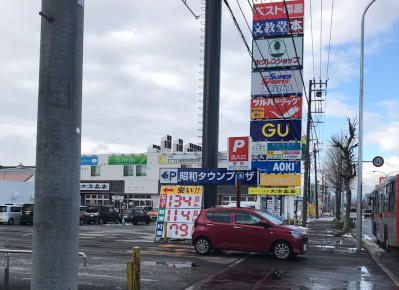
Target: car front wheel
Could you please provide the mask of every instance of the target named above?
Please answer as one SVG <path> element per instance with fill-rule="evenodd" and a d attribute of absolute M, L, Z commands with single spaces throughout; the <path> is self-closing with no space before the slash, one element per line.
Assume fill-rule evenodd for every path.
<path fill-rule="evenodd" d="M 195 251 L 200 255 L 205 255 L 209 253 L 211 249 L 211 245 L 209 240 L 205 238 L 201 237 L 196 240 L 194 245 L 195 247 Z"/>
<path fill-rule="evenodd" d="M 292 255 L 292 251 L 290 246 L 287 242 L 283 241 L 279 241 L 275 243 L 273 247 L 273 255 L 278 259 L 283 260 L 287 259 Z"/>

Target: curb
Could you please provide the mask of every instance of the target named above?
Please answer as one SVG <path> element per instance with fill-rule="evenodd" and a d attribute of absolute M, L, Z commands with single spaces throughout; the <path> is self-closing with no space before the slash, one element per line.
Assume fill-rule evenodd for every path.
<path fill-rule="evenodd" d="M 393 282 L 395 286 L 399 288 L 399 276 L 396 275 L 392 270 L 385 266 L 381 260 L 381 259 L 386 253 L 386 251 L 381 248 L 375 243 L 369 240 L 364 239 L 362 240 L 364 248 L 369 252 L 372 258 L 385 273 Z"/>

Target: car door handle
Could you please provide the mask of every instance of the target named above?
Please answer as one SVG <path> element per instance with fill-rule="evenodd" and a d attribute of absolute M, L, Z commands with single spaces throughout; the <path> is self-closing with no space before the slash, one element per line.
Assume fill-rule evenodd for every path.
<path fill-rule="evenodd" d="M 233 226 L 233 229 L 241 229 L 243 227 L 237 226 Z"/>
<path fill-rule="evenodd" d="M 210 224 L 205 224 L 208 226 L 213 226 L 215 224 L 208 223 Z"/>

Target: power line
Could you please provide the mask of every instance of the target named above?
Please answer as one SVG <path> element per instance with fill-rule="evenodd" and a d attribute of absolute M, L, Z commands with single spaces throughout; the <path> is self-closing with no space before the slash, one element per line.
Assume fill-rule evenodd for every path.
<path fill-rule="evenodd" d="M 331 39 L 332 32 L 333 16 L 334 4 L 334 0 L 332 0 L 331 13 L 330 28 L 329 39 L 328 52 L 327 65 L 326 80 L 330 79 L 329 78 L 329 63 L 330 57 Z"/>
<path fill-rule="evenodd" d="M 315 77 L 315 64 L 314 49 L 313 32 L 313 24 L 312 7 L 312 0 L 310 0 L 310 6 L 309 4 L 310 10 L 311 27 L 311 34 L 312 50 L 312 55 L 313 71 L 313 80 Z"/>
<path fill-rule="evenodd" d="M 322 23 L 323 21 L 322 4 L 322 0 L 320 0 L 320 6 L 321 4 L 320 13 L 321 17 L 320 18 L 320 69 L 319 78 L 321 81 L 321 74 L 322 62 L 321 64 L 322 56 L 322 25 L 323 27 Z"/>

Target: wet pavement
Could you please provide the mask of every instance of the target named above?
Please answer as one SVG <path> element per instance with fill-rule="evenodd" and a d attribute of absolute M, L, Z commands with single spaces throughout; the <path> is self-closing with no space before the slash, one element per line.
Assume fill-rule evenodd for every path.
<path fill-rule="evenodd" d="M 171 241 L 167 243 L 154 243 L 154 224 L 137 226 L 106 224 L 108 225 L 84 226 L 80 227 L 80 250 L 89 255 L 87 268 L 83 267 L 82 259 L 80 259 L 79 276 L 79 289 L 84 290 L 98 289 L 103 290 L 126 289 L 126 263 L 131 260 L 131 248 L 139 245 L 141 249 L 141 289 L 185 289 L 189 290 L 200 289 L 368 289 L 397 289 L 390 279 L 373 260 L 367 251 L 355 252 L 356 240 L 350 235 L 335 237 L 334 223 L 324 219 L 309 223 L 309 253 L 287 261 L 280 261 L 266 254 L 218 251 L 208 256 L 197 256 L 189 241 Z M 0 248 L 31 249 L 31 235 L 32 227 L 20 226 L 0 226 Z M 11 290 L 22 290 L 29 289 L 30 279 L 31 255 L 16 255 L 11 258 L 10 279 Z M 0 255 L 0 289 L 3 289 L 4 268 L 3 257 Z M 398 257 L 386 255 L 386 261 L 397 259 L 392 265 L 398 269 Z"/>
<path fill-rule="evenodd" d="M 253 254 L 242 262 L 193 286 L 189 290 L 200 289 L 252 289 L 256 290 L 267 289 L 397 289 L 389 278 L 371 258 L 368 252 L 364 251 L 356 253 L 356 241 L 350 234 L 342 237 L 335 237 L 334 225 L 331 221 L 319 220 L 309 223 L 309 252 L 305 255 L 286 261 L 279 261 L 268 255 Z"/>

